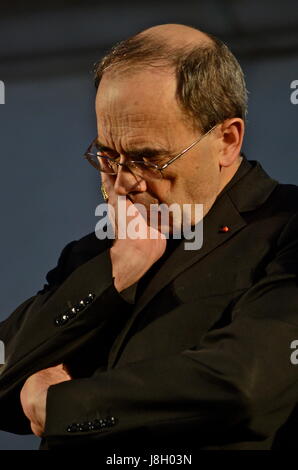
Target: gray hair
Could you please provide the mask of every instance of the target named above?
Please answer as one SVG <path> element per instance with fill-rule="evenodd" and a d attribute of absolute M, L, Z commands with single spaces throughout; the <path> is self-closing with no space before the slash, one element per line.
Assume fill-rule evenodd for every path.
<path fill-rule="evenodd" d="M 95 64 L 94 72 L 96 89 L 103 75 L 108 68 L 125 73 L 129 73 L 149 67 L 160 67 L 164 69 L 173 68 L 177 83 L 176 98 L 184 112 L 202 132 L 206 132 L 215 125 L 229 118 L 237 117 L 245 120 L 247 112 L 247 92 L 243 72 L 239 63 L 227 46 L 219 39 L 211 35 L 207 35 L 211 41 L 198 45 L 191 45 L 176 47 L 165 43 L 149 35 L 138 34 L 115 45 L 100 61 Z"/>

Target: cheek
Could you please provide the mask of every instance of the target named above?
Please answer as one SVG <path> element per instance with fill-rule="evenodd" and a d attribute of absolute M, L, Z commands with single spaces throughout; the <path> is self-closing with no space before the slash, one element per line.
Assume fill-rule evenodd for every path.
<path fill-rule="evenodd" d="M 209 151 L 204 158 L 193 159 L 193 163 L 192 168 L 188 170 L 187 176 L 188 180 L 190 181 L 196 182 L 201 185 L 208 184 L 212 183 L 212 182 L 217 175 L 219 169 L 215 159 L 214 159 L 212 154 Z"/>
<path fill-rule="evenodd" d="M 147 192 L 153 197 L 161 202 L 168 202 L 170 196 L 173 190 L 173 186 L 174 180 L 175 179 L 164 176 L 164 177 L 160 179 L 155 181 L 153 180 L 149 183 L 147 185 Z"/>

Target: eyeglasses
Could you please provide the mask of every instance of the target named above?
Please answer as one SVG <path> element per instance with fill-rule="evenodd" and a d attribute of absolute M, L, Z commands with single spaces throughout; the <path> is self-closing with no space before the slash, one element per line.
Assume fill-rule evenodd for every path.
<path fill-rule="evenodd" d="M 84 155 L 88 162 L 99 171 L 113 175 L 117 174 L 120 167 L 126 168 L 135 175 L 146 179 L 155 178 L 163 178 L 163 171 L 171 164 L 191 149 L 216 128 L 218 124 L 202 135 L 184 150 L 177 155 L 161 165 L 156 164 L 148 160 L 147 161 L 145 155 L 142 160 L 133 160 L 126 163 L 120 163 L 120 156 L 114 157 L 107 155 L 101 148 L 97 141 L 97 138 L 94 139 L 86 151 Z"/>

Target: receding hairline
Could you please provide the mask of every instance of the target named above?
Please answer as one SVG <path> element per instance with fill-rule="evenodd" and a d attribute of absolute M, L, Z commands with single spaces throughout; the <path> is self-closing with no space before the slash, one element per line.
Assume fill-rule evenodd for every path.
<path fill-rule="evenodd" d="M 173 57 L 182 57 L 187 54 L 197 51 L 198 49 L 205 50 L 211 50 L 216 48 L 216 38 L 209 34 L 188 26 L 172 24 L 155 26 L 142 31 L 129 38 L 123 42 L 131 41 L 142 44 L 141 48 L 148 48 L 150 51 L 148 55 L 149 59 L 143 57 L 139 56 L 137 61 L 135 55 L 131 56 L 125 57 L 126 53 L 120 60 L 113 61 L 105 66 L 102 71 L 103 75 L 107 73 L 117 74 L 118 73 L 130 75 L 146 69 L 158 68 L 162 72 L 170 72 L 174 70 L 176 66 L 176 61 Z M 194 31 L 195 35 L 184 34 L 183 41 L 180 33 L 179 40 L 172 37 L 176 27 L 185 29 L 185 34 L 189 30 Z M 171 29 L 171 34 L 168 33 Z"/>
<path fill-rule="evenodd" d="M 135 35 L 135 37 L 155 39 L 156 41 L 160 40 L 165 43 L 174 48 L 180 48 L 186 46 L 200 47 L 201 45 L 210 46 L 214 43 L 212 36 L 202 31 L 192 27 L 186 25 L 178 24 L 164 24 L 151 27 Z"/>
<path fill-rule="evenodd" d="M 174 72 L 177 86 L 176 97 L 187 118 L 191 117 L 195 125 L 206 131 L 218 122 L 231 117 L 240 117 L 245 121 L 247 110 L 247 93 L 244 75 L 240 65 L 235 57 L 226 44 L 218 38 L 210 34 L 202 32 L 193 28 L 174 24 L 153 27 L 143 31 L 115 45 L 103 59 L 95 64 L 95 87 L 98 88 L 100 81 L 106 73 L 115 72 L 124 75 L 137 73 L 146 69 L 150 69 L 157 72 Z M 182 33 L 174 35 L 178 32 Z"/>

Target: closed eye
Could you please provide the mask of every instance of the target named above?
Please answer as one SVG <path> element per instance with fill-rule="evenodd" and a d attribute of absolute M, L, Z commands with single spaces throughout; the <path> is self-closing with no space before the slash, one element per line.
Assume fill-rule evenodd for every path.
<path fill-rule="evenodd" d="M 125 163 L 133 162 L 138 163 L 142 164 L 142 163 L 155 166 L 160 166 L 167 162 L 169 158 L 169 153 L 162 149 L 163 150 L 157 149 L 145 148 L 139 151 L 135 150 L 132 150 L 126 154 Z M 117 163 L 121 162 L 120 161 L 120 156 L 117 152 L 110 148 L 103 145 L 98 142 L 95 143 L 97 157 L 106 157 L 113 160 Z"/>
<path fill-rule="evenodd" d="M 164 163 L 165 161 L 169 159 L 169 156 L 160 156 L 153 158 L 143 157 L 143 161 L 146 163 L 151 163 L 155 165 L 160 165 Z"/>

